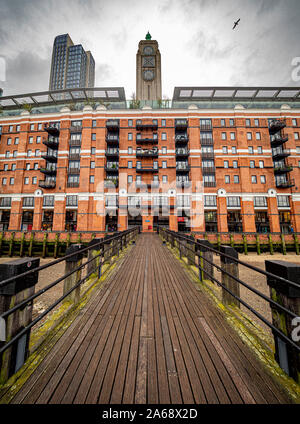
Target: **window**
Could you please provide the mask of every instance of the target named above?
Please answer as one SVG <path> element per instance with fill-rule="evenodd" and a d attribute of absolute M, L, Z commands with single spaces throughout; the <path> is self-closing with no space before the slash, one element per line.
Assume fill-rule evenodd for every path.
<path fill-rule="evenodd" d="M 25 177 L 24 180 L 24 184 L 27 185 L 29 184 L 29 177 Z"/>
<path fill-rule="evenodd" d="M 294 138 L 295 140 L 299 140 L 299 133 L 297 132 L 295 133 L 294 134 Z"/>
<path fill-rule="evenodd" d="M 26 170 L 30 170 L 30 163 L 26 163 Z"/>
<path fill-rule="evenodd" d="M 30 131 L 34 131 L 34 124 L 30 124 Z"/>
<path fill-rule="evenodd" d="M 239 175 L 234 175 L 234 183 L 239 183 Z"/>
<path fill-rule="evenodd" d="M 266 183 L 266 179 L 265 175 L 261 175 L 260 177 L 260 181 L 263 185 L 264 184 Z"/>
<path fill-rule="evenodd" d="M 233 161 L 233 168 L 238 168 L 238 161 Z"/>
<path fill-rule="evenodd" d="M 225 127 L 225 119 L 221 119 L 221 126 L 224 127 Z"/>
<path fill-rule="evenodd" d="M 28 150 L 27 153 L 27 157 L 30 157 L 32 154 L 32 150 Z"/>
<path fill-rule="evenodd" d="M 31 135 L 29 138 L 29 144 L 32 144 L 33 142 L 33 138 Z"/>
<path fill-rule="evenodd" d="M 235 133 L 233 132 L 230 133 L 230 138 L 231 140 L 235 140 Z"/>
<path fill-rule="evenodd" d="M 45 197 L 44 195 L 43 202 L 43 206 L 50 206 L 50 207 L 54 206 L 54 196 L 52 195 L 46 195 Z"/>
<path fill-rule="evenodd" d="M 128 161 L 128 168 L 131 169 L 132 167 L 132 161 Z M 138 162 L 137 161 L 137 163 L 138 163 Z"/>
<path fill-rule="evenodd" d="M 11 126 L 13 125 L 9 126 L 9 132 L 13 132 L 13 126 Z"/>
<path fill-rule="evenodd" d="M 168 176 L 164 175 L 162 177 L 162 181 L 163 183 L 167 183 L 168 181 Z"/>
<path fill-rule="evenodd" d="M 167 161 L 162 161 L 162 168 L 167 168 Z"/>
<path fill-rule="evenodd" d="M 227 146 L 223 146 L 222 148 L 222 152 L 226 154 L 228 153 Z"/>
<path fill-rule="evenodd" d="M 257 127 L 259 127 L 259 119 L 254 119 L 254 125 Z"/>
<path fill-rule="evenodd" d="M 92 120 L 92 125 L 93 129 L 95 126 L 96 128 L 97 122 L 96 120 Z"/>
<path fill-rule="evenodd" d="M 162 147 L 162 154 L 167 154 L 167 147 L 163 146 L 165 147 Z"/>
<path fill-rule="evenodd" d="M 3 178 L 2 179 L 2 185 L 6 185 L 7 183 L 7 178 L 5 177 Z"/>
<path fill-rule="evenodd" d="M 248 147 L 248 152 L 249 154 L 253 154 L 254 152 L 253 147 L 251 146 Z"/>
<path fill-rule="evenodd" d="M 300 146 L 296 146 L 296 153 L 299 154 L 300 154 Z"/>
<path fill-rule="evenodd" d="M 41 136 L 37 136 L 36 141 L 36 142 L 38 145 L 41 141 Z"/>
<path fill-rule="evenodd" d="M 221 138 L 223 139 L 221 140 L 226 140 L 226 132 L 222 132 Z"/>
<path fill-rule="evenodd" d="M 74 127 L 81 127 L 82 125 L 82 121 L 80 120 L 73 120 L 75 121 L 71 121 L 71 126 Z"/>
<path fill-rule="evenodd" d="M 4 164 L 4 168 L 3 169 L 4 171 L 8 171 L 8 164 Z"/>
<path fill-rule="evenodd" d="M 15 171 L 16 169 L 16 165 L 14 162 L 11 166 L 11 171 Z"/>
<path fill-rule="evenodd" d="M 128 121 L 128 127 L 132 127 L 133 125 L 133 120 L 131 119 L 129 120 Z"/>
<path fill-rule="evenodd" d="M 132 133 L 128 133 L 128 140 L 131 141 L 133 140 L 133 134 Z"/>
<path fill-rule="evenodd" d="M 42 129 L 42 123 L 39 123 L 38 126 L 38 130 L 41 131 Z"/>
<path fill-rule="evenodd" d="M 246 127 L 250 127 L 251 126 L 250 119 L 246 119 Z"/>
<path fill-rule="evenodd" d="M 16 131 L 19 132 L 20 130 L 20 125 L 17 125 L 16 127 Z"/>
<path fill-rule="evenodd" d="M 232 146 L 232 153 L 235 154 L 237 153 L 237 149 L 236 146 Z"/>
<path fill-rule="evenodd" d="M 95 147 L 91 147 L 91 154 L 94 155 L 96 154 L 96 148 Z"/>
<path fill-rule="evenodd" d="M 34 207 L 34 197 L 24 197 L 23 200 L 23 207 Z"/>
<path fill-rule="evenodd" d="M 7 140 L 7 145 L 11 145 L 12 144 L 12 140 L 13 139 L 9 138 Z"/>
<path fill-rule="evenodd" d="M 94 182 L 94 175 L 91 175 L 90 178 L 90 183 L 93 184 Z"/>
<path fill-rule="evenodd" d="M 14 151 L 13 152 L 13 157 L 16 158 L 18 153 L 18 151 L 16 150 Z"/>
<path fill-rule="evenodd" d="M 128 184 L 131 184 L 133 181 L 133 176 L 132 175 L 128 175 Z"/>
<path fill-rule="evenodd" d="M 10 152 L 8 151 L 6 151 L 5 156 L 7 158 L 11 157 L 10 156 Z"/>
<path fill-rule="evenodd" d="M 35 155 L 37 158 L 40 154 L 40 151 L 41 150 L 37 149 L 35 151 Z"/>
<path fill-rule="evenodd" d="M 267 198 L 264 196 L 254 196 L 254 206 L 257 207 L 267 207 Z"/>
<path fill-rule="evenodd" d="M 204 206 L 217 206 L 217 200 L 216 196 L 212 195 L 204 195 Z"/>
<path fill-rule="evenodd" d="M 225 175 L 225 183 L 228 184 L 230 183 L 230 176 L 229 175 Z"/>
<path fill-rule="evenodd" d="M 296 119 L 292 119 L 292 124 L 293 126 L 297 126 L 297 120 Z"/>
<path fill-rule="evenodd" d="M 19 137 L 16 137 L 14 141 L 14 144 L 17 145 L 19 144 Z"/>
<path fill-rule="evenodd" d="M 91 135 L 91 139 L 92 141 L 96 141 L 96 133 L 92 133 Z"/>
<path fill-rule="evenodd" d="M 247 140 L 252 140 L 252 133 L 251 132 L 247 132 Z"/>
<path fill-rule="evenodd" d="M 239 207 L 240 205 L 240 197 L 236 196 L 229 196 L 226 198 L 227 202 L 227 206 L 230 207 Z"/>
<path fill-rule="evenodd" d="M 250 168 L 255 168 L 255 161 L 250 161 Z"/>
<path fill-rule="evenodd" d="M 234 126 L 234 119 L 230 119 L 229 122 L 229 124 L 231 127 Z"/>
<path fill-rule="evenodd" d="M 251 178 L 251 182 L 252 184 L 256 184 L 257 182 L 257 177 L 252 175 Z"/>
<path fill-rule="evenodd" d="M 161 121 L 161 126 L 164 127 L 166 126 L 166 121 L 167 120 L 163 119 Z"/>
<path fill-rule="evenodd" d="M 137 183 L 141 183 L 142 179 L 141 181 L 141 176 L 140 175 L 136 175 L 136 181 Z"/>
<path fill-rule="evenodd" d="M 256 140 L 261 140 L 261 136 L 260 132 L 256 132 Z"/>
<path fill-rule="evenodd" d="M 128 147 L 128 154 L 132 154 L 133 152 L 133 151 L 132 147 Z"/>
<path fill-rule="evenodd" d="M 78 196 L 76 195 L 67 195 L 66 198 L 66 206 L 78 206 Z"/>
<path fill-rule="evenodd" d="M 37 177 L 33 177 L 32 180 L 32 184 L 37 184 Z"/>
<path fill-rule="evenodd" d="M 91 161 L 90 164 L 91 169 L 94 169 L 95 167 L 95 162 L 93 161 Z"/>
<path fill-rule="evenodd" d="M 289 200 L 289 196 L 279 195 L 277 197 L 277 203 L 278 207 L 289 207 L 290 205 Z"/>
<path fill-rule="evenodd" d="M 167 140 L 167 135 L 164 131 L 161 135 L 161 140 Z"/>
<path fill-rule="evenodd" d="M 262 146 L 258 146 L 257 148 L 257 152 L 258 154 L 262 154 L 263 152 Z"/>
<path fill-rule="evenodd" d="M 224 168 L 228 168 L 229 166 L 229 161 L 224 161 Z"/>
<path fill-rule="evenodd" d="M 264 168 L 264 161 L 259 161 L 259 168 Z"/>
<path fill-rule="evenodd" d="M 9 197 L 4 197 L 0 198 L 0 206 L 3 207 L 10 207 L 11 205 L 11 198 Z"/>
<path fill-rule="evenodd" d="M 34 170 L 38 170 L 38 163 L 34 163 Z"/>

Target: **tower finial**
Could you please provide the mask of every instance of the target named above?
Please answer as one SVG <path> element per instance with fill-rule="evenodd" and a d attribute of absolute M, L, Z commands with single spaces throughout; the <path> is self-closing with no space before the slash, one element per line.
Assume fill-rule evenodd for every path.
<path fill-rule="evenodd" d="M 150 31 L 148 31 L 145 38 L 147 40 L 151 40 L 152 37 L 151 36 L 149 32 Z"/>

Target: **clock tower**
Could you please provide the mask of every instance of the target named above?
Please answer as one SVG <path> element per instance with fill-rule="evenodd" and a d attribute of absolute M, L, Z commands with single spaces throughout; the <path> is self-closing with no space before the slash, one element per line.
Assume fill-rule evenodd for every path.
<path fill-rule="evenodd" d="M 151 40 L 151 36 L 148 32 L 144 40 L 139 41 L 138 51 L 136 57 L 136 100 L 157 100 L 162 99 L 161 78 L 161 57 L 157 40 Z"/>

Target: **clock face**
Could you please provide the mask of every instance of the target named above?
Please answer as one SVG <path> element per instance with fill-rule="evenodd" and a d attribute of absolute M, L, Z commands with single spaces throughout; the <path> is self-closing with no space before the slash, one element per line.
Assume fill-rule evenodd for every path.
<path fill-rule="evenodd" d="M 145 46 L 143 50 L 143 53 L 146 55 L 152 55 L 154 52 L 153 48 L 150 46 Z"/>
<path fill-rule="evenodd" d="M 153 80 L 154 78 L 154 71 L 150 70 L 145 70 L 143 73 L 144 80 L 149 81 Z"/>
<path fill-rule="evenodd" d="M 145 67 L 155 67 L 155 57 L 153 56 L 144 56 L 143 58 L 143 62 L 142 66 Z"/>

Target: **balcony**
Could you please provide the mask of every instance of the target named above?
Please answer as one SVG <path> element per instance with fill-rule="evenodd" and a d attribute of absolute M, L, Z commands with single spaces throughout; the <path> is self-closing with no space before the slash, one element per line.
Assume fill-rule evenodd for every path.
<path fill-rule="evenodd" d="M 49 135 L 56 137 L 58 137 L 60 133 L 60 131 L 59 127 L 55 125 L 49 124 L 50 125 L 45 125 L 44 127 L 44 131 L 48 132 Z"/>
<path fill-rule="evenodd" d="M 175 138 L 175 143 L 178 144 L 186 144 L 188 141 L 189 140 L 188 135 L 176 135 Z"/>
<path fill-rule="evenodd" d="M 57 168 L 55 167 L 42 167 L 41 169 L 40 167 L 40 172 L 44 173 L 45 175 L 54 176 L 55 176 L 57 172 Z"/>
<path fill-rule="evenodd" d="M 75 182 L 67 182 L 67 187 L 70 188 L 78 188 L 79 186 L 79 181 Z"/>
<path fill-rule="evenodd" d="M 176 154 L 176 158 L 185 158 L 189 156 L 189 149 L 180 148 L 176 148 L 175 152 Z"/>
<path fill-rule="evenodd" d="M 136 122 L 136 130 L 146 130 L 144 129 L 157 130 L 158 128 L 158 123 L 156 122 L 147 122 L 143 123 L 142 121 L 138 120 Z"/>
<path fill-rule="evenodd" d="M 57 162 L 57 155 L 52 154 L 48 152 L 46 152 L 41 155 L 42 159 L 43 157 L 46 161 L 53 162 Z"/>
<path fill-rule="evenodd" d="M 57 150 L 59 145 L 59 139 L 58 137 L 54 137 L 49 135 L 48 138 L 43 138 L 43 144 L 50 148 L 54 150 Z"/>
<path fill-rule="evenodd" d="M 158 166 L 157 166 L 151 165 L 153 166 L 137 166 L 136 168 L 136 172 L 140 173 L 141 172 L 158 172 L 159 169 Z"/>
<path fill-rule="evenodd" d="M 276 181 L 276 187 L 279 188 L 290 188 L 294 186 L 295 186 L 295 180 L 293 179 L 289 179 L 288 177 L 288 179 L 280 181 Z"/>
<path fill-rule="evenodd" d="M 139 158 L 148 158 L 146 157 L 153 158 L 158 158 L 158 150 L 157 148 L 153 149 L 142 149 L 138 148 L 136 151 L 136 157 Z"/>
<path fill-rule="evenodd" d="M 185 173 L 190 171 L 190 165 L 178 165 L 177 163 L 176 168 L 176 172 L 179 173 Z"/>
<path fill-rule="evenodd" d="M 200 136 L 200 141 L 202 146 L 213 146 L 214 144 L 213 138 L 207 138 L 205 137 L 201 138 Z"/>
<path fill-rule="evenodd" d="M 204 187 L 216 187 L 216 181 L 204 181 Z"/>
<path fill-rule="evenodd" d="M 278 149 L 272 153 L 272 156 L 274 160 L 280 159 L 283 158 L 290 156 L 290 149 Z"/>
<path fill-rule="evenodd" d="M 51 188 L 55 188 L 56 184 L 56 181 L 52 181 L 40 180 L 39 183 L 39 187 L 42 188 L 46 188 L 44 189 Z"/>
<path fill-rule="evenodd" d="M 67 171 L 69 173 L 67 174 L 72 174 L 79 175 L 80 173 L 80 168 L 78 167 L 69 167 Z"/>
<path fill-rule="evenodd" d="M 201 124 L 200 122 L 200 130 L 204 131 L 208 131 L 212 130 L 212 124 Z"/>
<path fill-rule="evenodd" d="M 81 145 L 81 139 L 69 139 L 69 146 L 71 146 L 80 147 Z"/>
<path fill-rule="evenodd" d="M 153 134 L 153 137 L 137 137 L 136 140 L 136 144 L 142 144 L 147 143 L 158 144 L 158 139 L 157 134 Z"/>
<path fill-rule="evenodd" d="M 188 127 L 188 123 L 187 119 L 176 119 L 175 122 L 175 128 L 176 130 L 183 129 L 187 129 Z"/>
<path fill-rule="evenodd" d="M 117 165 L 108 165 L 108 163 L 105 167 L 105 171 L 108 173 L 118 174 L 119 170 L 119 166 Z"/>
<path fill-rule="evenodd" d="M 178 181 L 177 179 L 176 183 L 176 187 L 181 188 L 185 188 L 185 187 L 187 188 L 191 186 L 192 182 L 190 181 Z"/>
<path fill-rule="evenodd" d="M 106 138 L 106 142 L 111 145 L 118 146 L 119 144 L 119 137 L 117 136 L 111 135 L 107 135 Z"/>
<path fill-rule="evenodd" d="M 215 172 L 215 168 L 216 170 L 215 166 L 203 166 L 202 169 L 202 173 L 207 175 L 208 174 L 214 174 Z"/>
<path fill-rule="evenodd" d="M 109 179 L 105 179 L 104 182 L 104 188 L 117 188 L 119 184 L 117 183 L 119 183 L 118 178 L 111 178 Z"/>
<path fill-rule="evenodd" d="M 291 172 L 293 170 L 293 166 L 287 164 L 283 164 L 279 166 L 274 166 L 274 172 L 275 174 L 286 173 Z"/>
<path fill-rule="evenodd" d="M 158 188 L 160 184 L 160 182 L 158 181 L 152 181 L 149 183 L 145 183 L 147 184 L 147 188 Z"/>
<path fill-rule="evenodd" d="M 120 126 L 119 120 L 109 120 L 107 121 L 106 122 L 106 128 L 110 130 L 117 131 L 119 130 L 119 126 Z"/>
<path fill-rule="evenodd" d="M 82 126 L 80 125 L 73 125 L 75 126 L 70 126 L 69 131 L 70 129 L 70 133 L 81 133 L 82 131 Z"/>
<path fill-rule="evenodd" d="M 105 156 L 108 158 L 118 158 L 119 156 L 119 149 L 109 149 L 105 152 Z"/>
<path fill-rule="evenodd" d="M 70 153 L 69 156 L 69 160 L 80 160 L 80 153 Z"/>
<path fill-rule="evenodd" d="M 276 148 L 276 147 L 280 146 L 288 141 L 288 135 L 286 135 L 281 131 L 280 133 L 271 136 L 271 146 L 272 148 Z"/>
<path fill-rule="evenodd" d="M 214 152 L 202 152 L 201 155 L 202 155 L 202 159 L 214 159 Z"/>
<path fill-rule="evenodd" d="M 285 120 L 279 120 L 275 119 L 269 122 L 269 133 L 272 135 L 280 131 L 285 127 L 286 127 L 286 123 Z"/>

